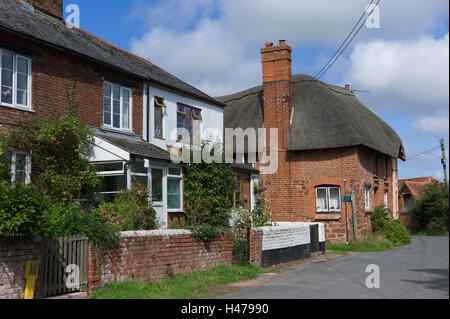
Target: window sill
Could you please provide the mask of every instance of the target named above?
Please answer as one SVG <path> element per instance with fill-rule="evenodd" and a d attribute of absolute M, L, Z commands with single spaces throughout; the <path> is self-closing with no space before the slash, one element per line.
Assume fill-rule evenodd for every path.
<path fill-rule="evenodd" d="M 10 105 L 11 104 L 0 103 L 0 107 L 1 106 L 17 110 L 22 111 L 33 113 L 37 113 L 35 111 L 30 108 L 32 107 L 25 107 Z"/>
<path fill-rule="evenodd" d="M 128 129 L 120 129 L 108 126 L 103 126 L 105 125 L 101 126 L 101 129 L 105 131 L 120 133 L 132 136 L 134 135 L 132 131 Z"/>
<path fill-rule="evenodd" d="M 315 219 L 316 221 L 323 220 L 340 220 L 342 216 L 341 217 L 341 213 L 331 212 L 325 213 L 327 212 L 319 212 L 321 213 L 316 213 Z"/>
<path fill-rule="evenodd" d="M 166 139 L 163 137 L 154 136 L 155 139 L 164 140 Z"/>

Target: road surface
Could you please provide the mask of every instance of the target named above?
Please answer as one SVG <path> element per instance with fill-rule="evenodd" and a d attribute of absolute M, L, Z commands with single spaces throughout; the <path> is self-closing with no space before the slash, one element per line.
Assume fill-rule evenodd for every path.
<path fill-rule="evenodd" d="M 449 298 L 449 237 L 414 237 L 414 243 L 409 245 L 382 252 L 353 254 L 320 264 L 310 264 L 297 269 L 286 271 L 271 277 L 270 283 L 251 287 L 222 297 L 229 299 L 332 299 L 360 299 L 397 299 L 410 298 L 424 299 Z M 366 273 L 366 266 L 372 264 L 378 265 L 380 273 L 379 288 L 366 288 L 366 278 L 372 273 Z"/>

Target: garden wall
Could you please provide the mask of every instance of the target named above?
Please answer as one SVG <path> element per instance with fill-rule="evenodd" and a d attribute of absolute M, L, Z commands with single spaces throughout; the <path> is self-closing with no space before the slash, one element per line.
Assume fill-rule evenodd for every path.
<path fill-rule="evenodd" d="M 325 232 L 323 223 L 284 222 L 276 222 L 275 226 L 260 227 L 262 234 L 261 261 L 261 266 L 268 266 L 284 262 L 310 257 L 311 255 L 311 240 L 310 225 L 319 224 L 319 251 L 325 252 Z"/>
<path fill-rule="evenodd" d="M 26 261 L 33 260 L 41 260 L 43 245 L 42 237 L 37 236 L 32 238 L 28 237 L 21 238 L 19 236 L 12 241 L 4 242 L 0 242 L 0 299 L 24 299 L 25 284 L 25 280 L 24 278 Z M 35 289 L 35 297 L 37 294 L 38 284 L 39 280 L 36 280 Z"/>
<path fill-rule="evenodd" d="M 103 255 L 99 254 L 91 245 L 89 252 L 89 292 L 106 284 L 127 279 L 144 280 L 158 280 L 170 274 L 184 273 L 206 268 L 210 268 L 220 264 L 232 264 L 234 235 L 224 235 L 210 243 L 208 250 L 204 243 L 195 241 L 189 230 L 168 230 L 135 231 L 121 232 L 120 248 Z M 261 260 L 261 243 L 262 233 L 258 230 L 251 232 L 251 261 L 259 265 Z"/>

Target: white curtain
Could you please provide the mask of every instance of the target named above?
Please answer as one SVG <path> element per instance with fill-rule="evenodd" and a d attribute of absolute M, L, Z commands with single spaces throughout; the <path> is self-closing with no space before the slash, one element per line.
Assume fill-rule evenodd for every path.
<path fill-rule="evenodd" d="M 316 203 L 316 207 L 317 211 L 325 211 L 328 209 L 327 204 L 327 192 L 326 188 L 319 188 L 321 189 L 317 189 Z"/>
<path fill-rule="evenodd" d="M 340 208 L 340 198 L 339 193 L 340 193 L 338 188 L 330 188 L 329 191 L 330 195 L 329 202 L 329 209 L 332 210 L 339 210 Z"/>

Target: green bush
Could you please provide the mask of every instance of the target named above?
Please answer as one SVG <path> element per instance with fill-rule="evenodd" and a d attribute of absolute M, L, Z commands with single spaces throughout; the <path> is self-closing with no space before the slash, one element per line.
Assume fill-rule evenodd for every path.
<path fill-rule="evenodd" d="M 185 209 L 187 221 L 190 225 L 196 226 L 204 224 L 220 227 L 229 227 L 230 211 L 233 205 L 233 201 L 235 182 L 235 176 L 231 164 L 225 163 L 207 163 L 203 161 L 200 163 L 192 163 L 185 166 L 184 173 L 184 187 Z M 207 147 L 208 144 L 204 144 L 202 148 Z"/>
<path fill-rule="evenodd" d="M 38 193 L 33 185 L 23 185 L 19 184 L 11 186 L 5 182 L 0 182 L 0 235 L 5 237 L 24 236 L 38 235 L 42 233 L 41 224 L 42 215 L 50 211 L 51 207 L 50 203 L 47 197 Z"/>
<path fill-rule="evenodd" d="M 412 218 L 418 225 L 421 230 L 426 230 L 431 233 L 437 234 L 447 232 L 449 228 L 449 196 L 447 186 L 443 183 L 438 183 L 436 182 L 425 186 L 422 194 L 413 200 Z"/>
<path fill-rule="evenodd" d="M 373 233 L 382 235 L 386 237 L 390 241 L 395 244 L 409 244 L 411 241 L 411 237 L 409 233 L 405 227 L 397 220 L 394 221 L 388 218 L 389 214 L 387 209 L 382 206 L 378 206 L 374 211 L 371 216 L 371 220 L 372 228 Z"/>
<path fill-rule="evenodd" d="M 254 187 L 255 192 L 258 196 L 255 205 L 254 209 L 252 211 L 252 225 L 255 227 L 260 227 L 268 225 L 271 220 L 270 218 L 272 213 L 267 207 L 268 199 L 264 197 L 264 193 L 265 187 L 262 182 L 258 182 Z"/>
<path fill-rule="evenodd" d="M 115 196 L 113 202 L 100 205 L 99 210 L 104 219 L 105 223 L 121 231 L 134 230 L 149 230 L 158 228 L 156 220 L 156 213 L 149 198 L 149 192 L 147 187 L 135 187 L 130 190 L 124 190 Z"/>

